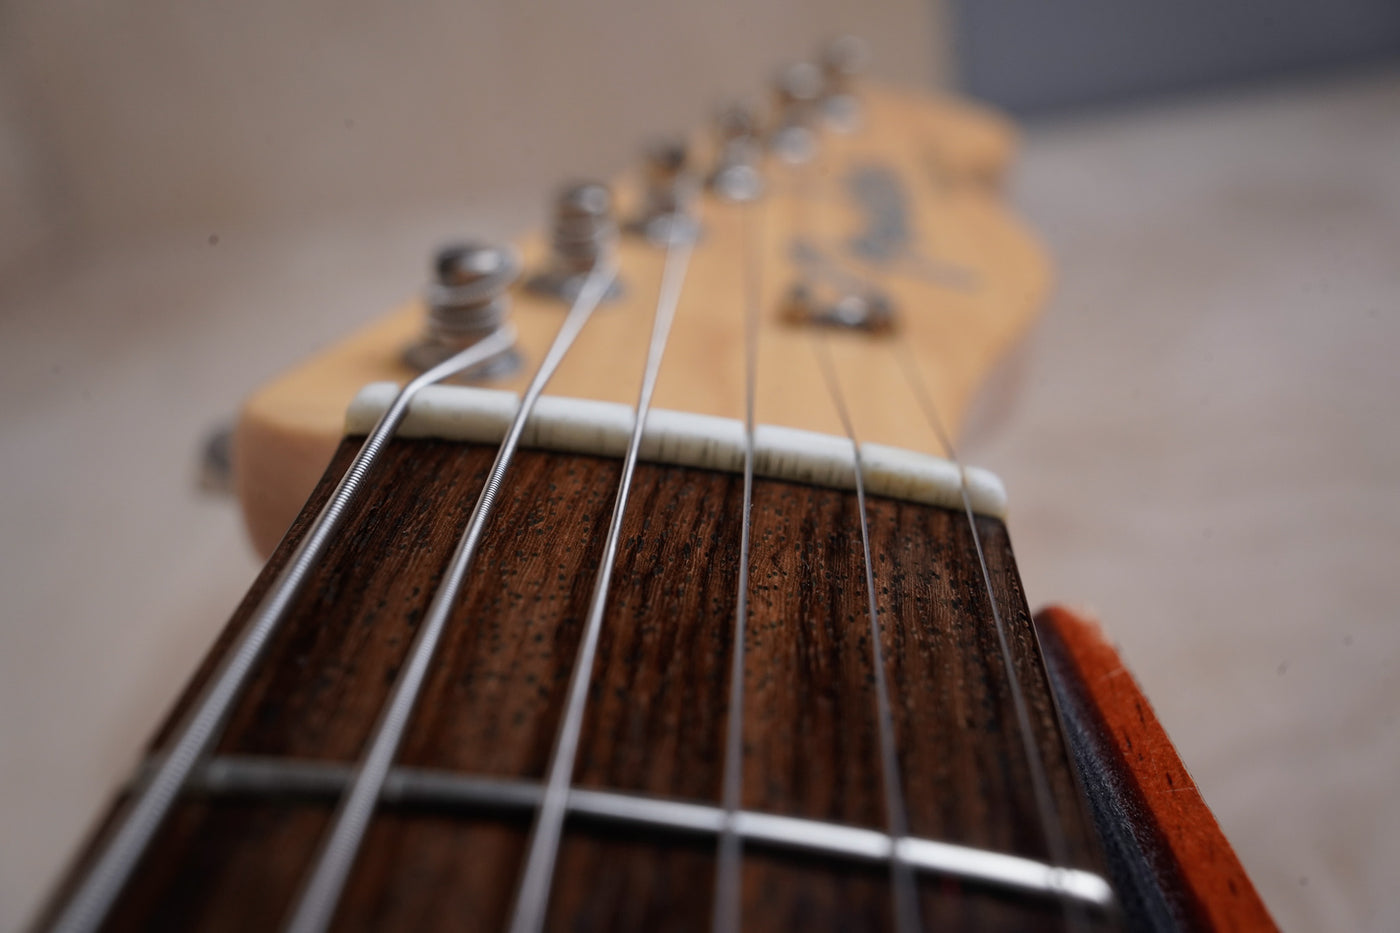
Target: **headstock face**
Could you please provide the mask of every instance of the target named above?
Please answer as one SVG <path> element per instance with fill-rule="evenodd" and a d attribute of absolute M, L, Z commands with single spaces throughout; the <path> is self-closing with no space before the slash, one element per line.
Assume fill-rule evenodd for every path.
<path fill-rule="evenodd" d="M 996 359 L 1031 323 L 1049 283 L 1048 264 L 1034 239 L 1006 210 L 995 187 L 1011 150 L 1011 133 L 999 119 L 969 106 L 861 82 L 853 90 L 859 104 L 856 126 L 821 132 L 813 159 L 793 165 L 771 153 L 762 157 L 763 196 L 750 202 L 725 201 L 706 190 L 696 201 L 700 230 L 655 395 L 654 406 L 741 419 L 745 410 L 744 353 L 745 265 L 754 262 L 760 280 L 756 420 L 833 434 L 844 434 L 814 353 L 814 336 L 829 342 L 859 438 L 939 455 L 948 454 L 924 419 L 895 351 L 913 357 L 949 431 L 954 437 L 969 398 Z M 402 353 L 422 332 L 424 307 L 416 300 L 289 372 L 251 397 L 242 414 L 234 448 L 239 491 L 257 547 L 268 552 L 296 513 L 341 437 L 344 413 L 355 393 L 369 382 L 410 378 Z M 640 381 L 665 251 L 640 235 L 623 235 L 616 250 L 622 293 L 596 312 L 546 391 L 552 394 L 632 404 Z M 520 367 L 511 374 L 477 383 L 517 391 L 524 387 L 568 309 L 563 301 L 525 288 L 529 275 L 548 264 L 549 236 L 541 232 L 518 243 L 525 273 L 510 290 L 512 320 L 519 332 Z M 628 176 L 613 187 L 619 218 L 636 215 L 645 199 L 641 180 Z M 888 310 L 884 328 L 856 329 L 813 324 L 813 318 L 865 313 Z M 693 160 L 707 171 L 720 144 L 705 133 L 691 146 Z"/>

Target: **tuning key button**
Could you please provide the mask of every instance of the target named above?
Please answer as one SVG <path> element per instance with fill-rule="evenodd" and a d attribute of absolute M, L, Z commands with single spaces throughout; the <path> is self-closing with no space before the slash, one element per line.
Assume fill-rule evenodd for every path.
<path fill-rule="evenodd" d="M 585 180 L 562 187 L 555 200 L 550 255 L 545 267 L 527 280 L 526 287 L 533 292 L 559 298 L 570 304 L 576 299 L 589 274 L 599 265 L 613 261 L 618 235 L 611 192 L 605 184 Z M 610 300 L 622 296 L 621 283 L 615 277 L 603 300 Z"/>
<path fill-rule="evenodd" d="M 653 243 L 663 245 L 678 240 L 693 240 L 700 231 L 694 215 L 694 205 L 698 187 L 684 142 L 676 140 L 660 140 L 648 146 L 645 154 L 644 167 L 645 188 L 641 210 L 627 225 L 628 232 L 641 235 Z"/>
<path fill-rule="evenodd" d="M 763 186 L 760 165 L 762 157 L 762 147 L 758 134 L 758 122 L 751 109 L 741 104 L 736 104 L 722 110 L 717 120 L 718 152 L 716 166 L 707 180 L 710 189 L 719 197 L 725 200 L 738 202 L 754 200 L 762 194 Z"/>
<path fill-rule="evenodd" d="M 424 336 L 405 350 L 404 361 L 418 370 L 426 370 L 494 333 L 504 322 L 510 307 L 508 289 L 521 272 L 518 256 L 512 248 L 474 241 L 444 246 L 433 261 L 433 276 L 426 290 L 427 317 Z M 520 366 L 519 353 L 511 349 L 460 375 L 467 379 L 496 378 L 515 372 Z"/>
<path fill-rule="evenodd" d="M 837 39 L 827 45 L 821 57 L 823 80 L 821 110 L 826 121 L 832 128 L 847 133 L 857 128 L 860 122 L 860 104 L 855 92 L 858 79 L 865 71 L 869 58 L 868 46 L 861 38 L 847 35 Z"/>

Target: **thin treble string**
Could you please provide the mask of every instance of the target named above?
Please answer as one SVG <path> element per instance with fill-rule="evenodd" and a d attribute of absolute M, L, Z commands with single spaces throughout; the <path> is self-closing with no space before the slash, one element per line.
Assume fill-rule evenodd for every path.
<path fill-rule="evenodd" d="M 421 389 L 469 369 L 511 348 L 516 340 L 513 328 L 505 327 L 408 382 L 395 397 L 368 436 L 338 484 L 258 606 L 180 728 L 170 750 L 161 752 L 162 761 L 132 804 L 54 923 L 54 933 L 88 933 L 99 928 L 196 766 L 219 735 L 226 718 L 290 606 L 331 541 L 379 455 L 408 412 L 411 401 Z"/>
<path fill-rule="evenodd" d="M 921 928 L 912 868 L 900 856 L 900 842 L 909 835 L 907 811 L 900 778 L 892 709 L 884 664 L 869 534 L 861 449 L 825 335 L 813 333 L 813 345 L 832 399 L 851 445 L 854 457 L 856 493 L 859 512 L 872 651 L 872 662 L 876 683 L 876 698 L 882 774 L 889 835 L 891 840 L 890 863 L 896 929 L 902 933 L 913 933 Z"/>
<path fill-rule="evenodd" d="M 455 552 L 417 634 L 407 662 L 371 738 L 368 753 L 360 760 L 319 856 L 287 927 L 292 933 L 315 933 L 329 926 L 369 824 L 439 642 L 480 543 L 508 469 L 528 419 L 542 391 L 613 282 L 614 269 L 609 265 L 599 267 L 589 275 L 531 382 L 506 433 Z"/>
<path fill-rule="evenodd" d="M 630 489 L 655 386 L 693 248 L 693 239 L 674 232 L 666 246 L 666 256 L 647 358 L 635 414 L 635 423 L 624 459 L 618 489 L 583 632 L 566 695 L 566 705 L 549 766 L 545 790 L 535 822 L 525 865 L 509 928 L 513 933 L 537 933 L 543 926 L 550 893 L 596 651 Z"/>
<path fill-rule="evenodd" d="M 1043 762 L 1034 739 L 1029 712 L 1011 651 L 1005 623 L 999 610 L 990 573 L 973 508 L 965 468 L 959 459 L 947 430 L 912 353 L 904 343 L 896 341 L 894 353 L 925 417 L 958 470 L 960 481 L 960 493 L 987 594 L 1015 712 L 1024 753 L 1028 763 L 1033 792 L 1052 864 L 1060 868 L 1069 868 L 1068 843 L 1050 789 Z M 1083 924 L 1078 909 L 1063 901 L 1071 925 L 1077 929 Z"/>
<path fill-rule="evenodd" d="M 713 933 L 733 933 L 740 928 L 741 842 L 735 823 L 741 804 L 743 753 L 742 744 L 746 630 L 748 615 L 749 563 L 752 515 L 758 329 L 761 281 L 760 268 L 762 253 L 752 228 L 752 215 L 760 209 L 752 200 L 742 207 L 741 241 L 744 259 L 745 387 L 745 448 L 742 517 L 738 582 L 733 638 L 722 797 L 724 822 L 719 838 L 712 926 Z"/>

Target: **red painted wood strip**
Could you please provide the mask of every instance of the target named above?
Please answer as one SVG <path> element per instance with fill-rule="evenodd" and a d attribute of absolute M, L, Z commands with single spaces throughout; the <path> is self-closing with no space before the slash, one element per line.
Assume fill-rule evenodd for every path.
<path fill-rule="evenodd" d="M 1154 857 L 1167 857 L 1174 865 L 1174 874 L 1184 890 L 1178 892 L 1191 904 L 1202 928 L 1229 931 L 1277 931 L 1274 922 L 1135 679 L 1096 622 L 1059 606 L 1042 610 L 1034 621 L 1046 653 L 1055 652 L 1070 663 L 1087 700 L 1117 760 L 1109 763 L 1135 795 L 1141 811 L 1153 824 L 1142 828 L 1155 844 Z"/>

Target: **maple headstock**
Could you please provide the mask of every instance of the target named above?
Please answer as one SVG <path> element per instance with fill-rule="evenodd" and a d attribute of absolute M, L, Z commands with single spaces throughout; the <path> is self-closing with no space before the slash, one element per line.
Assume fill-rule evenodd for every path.
<path fill-rule="evenodd" d="M 861 439 L 945 456 L 946 452 L 922 416 L 894 352 L 913 357 L 953 437 L 970 398 L 994 362 L 1031 324 L 1050 282 L 1048 264 L 1036 241 L 1001 202 L 999 184 L 1013 150 L 1013 132 L 1001 118 L 966 103 L 861 81 L 845 88 L 847 103 L 818 122 L 810 159 L 794 162 L 769 146 L 756 155 L 763 193 L 755 200 L 735 202 L 701 187 L 693 208 L 700 229 L 655 398 L 656 407 L 737 418 L 744 414 L 743 333 L 746 261 L 760 270 L 756 421 L 841 435 L 810 341 L 814 330 L 826 333 Z M 236 484 L 254 544 L 269 553 L 302 505 L 342 436 L 348 403 L 366 383 L 412 377 L 404 352 L 423 332 L 425 309 L 421 299 L 409 303 L 258 389 L 242 409 L 235 439 Z M 665 251 L 643 236 L 624 233 L 615 249 L 621 292 L 595 313 L 548 388 L 550 394 L 631 404 L 640 379 Z M 550 235 L 542 231 L 517 243 L 524 273 L 509 287 L 510 319 L 518 330 L 519 367 L 472 383 L 518 391 L 526 383 L 568 309 L 564 301 L 526 286 L 550 261 Z M 632 172 L 611 187 L 622 222 L 643 212 L 648 186 Z M 725 134 L 689 145 L 697 181 L 724 163 Z M 871 326 L 827 326 L 819 320 L 845 316 Z"/>

